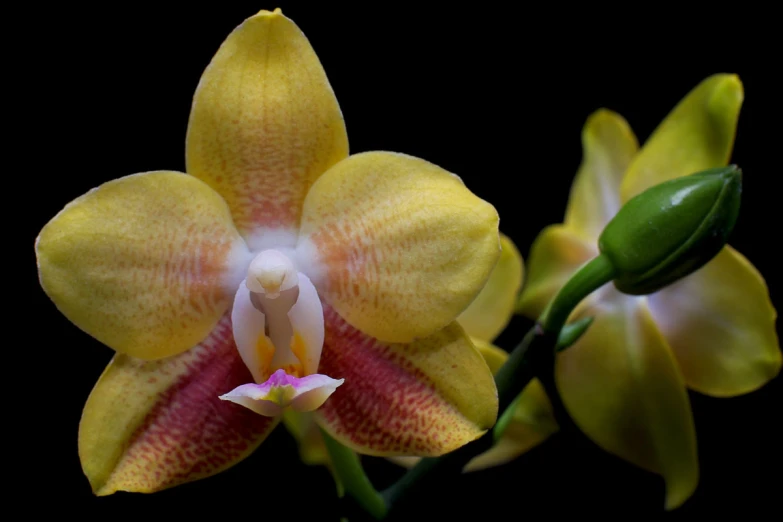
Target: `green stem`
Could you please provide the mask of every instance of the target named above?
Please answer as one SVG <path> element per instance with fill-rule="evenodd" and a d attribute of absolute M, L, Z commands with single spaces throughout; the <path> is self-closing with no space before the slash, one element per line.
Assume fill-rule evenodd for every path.
<path fill-rule="evenodd" d="M 495 382 L 498 390 L 499 412 L 505 412 L 534 376 L 536 360 L 541 352 L 553 351 L 557 341 L 557 335 L 545 332 L 540 325 L 536 323 L 519 344 L 510 354 L 507 360 L 495 375 Z"/>
<path fill-rule="evenodd" d="M 594 317 L 586 317 L 569 324 L 565 325 L 558 335 L 556 347 L 556 351 L 561 351 L 566 349 L 576 342 L 592 323 Z M 497 442 L 502 436 L 506 429 L 513 419 L 516 409 L 522 398 L 522 393 L 520 392 L 507 408 L 502 413 L 499 417 L 493 429 L 493 433 L 494 441 Z M 551 352 L 552 357 L 547 357 L 545 362 L 543 355 L 536 358 L 532 358 L 532 353 L 528 346 L 527 358 L 531 361 L 535 360 L 535 373 L 543 382 L 542 375 L 544 375 L 549 371 L 553 376 L 554 356 L 555 352 Z M 552 397 L 551 392 L 552 390 L 545 385 L 548 396 Z M 549 359 L 551 359 L 552 365 L 549 364 Z M 543 369 L 541 366 L 547 366 Z"/>
<path fill-rule="evenodd" d="M 358 455 L 352 450 L 339 443 L 321 429 L 321 433 L 337 475 L 342 483 L 346 492 L 359 506 L 376 519 L 380 520 L 386 517 L 387 508 L 383 498 L 371 484 L 363 469 Z"/>
<path fill-rule="evenodd" d="M 539 380 L 550 403 L 553 418 L 558 426 L 561 433 L 580 433 L 575 423 L 568 413 L 564 403 L 557 387 L 555 377 L 555 366 L 556 354 L 554 351 L 549 353 L 541 353 L 536 361 L 535 370 L 535 375 Z"/>
<path fill-rule="evenodd" d="M 406 511 L 415 509 L 419 504 L 419 500 L 426 491 L 428 485 L 435 483 L 461 473 L 465 465 L 476 456 L 491 448 L 493 444 L 492 430 L 490 430 L 480 438 L 444 456 L 435 458 L 424 458 L 391 486 L 381 493 L 391 514 L 399 517 Z"/>
<path fill-rule="evenodd" d="M 571 325 L 572 332 L 567 332 L 566 321 L 578 304 L 591 293 L 613 279 L 617 272 L 607 255 L 600 254 L 584 265 L 572 276 L 551 301 L 539 319 L 539 323 L 545 332 L 557 332 L 560 337 L 560 344 L 572 344 L 590 325 L 593 318 L 583 318 Z M 561 431 L 572 433 L 579 431 L 566 409 L 555 383 L 555 351 L 547 353 L 543 353 L 537 358 L 535 371 L 550 401 L 553 415 Z M 566 348 L 558 346 L 558 351 Z"/>
<path fill-rule="evenodd" d="M 560 290 L 539 319 L 544 331 L 552 333 L 560 332 L 571 313 L 584 298 L 604 284 L 612 280 L 617 272 L 606 254 L 600 254 L 584 265 L 576 272 Z"/>
<path fill-rule="evenodd" d="M 493 440 L 496 444 L 500 440 L 506 430 L 514 418 L 515 413 L 522 398 L 521 392 L 512 402 L 506 410 L 502 412 L 492 430 L 493 434 Z"/>

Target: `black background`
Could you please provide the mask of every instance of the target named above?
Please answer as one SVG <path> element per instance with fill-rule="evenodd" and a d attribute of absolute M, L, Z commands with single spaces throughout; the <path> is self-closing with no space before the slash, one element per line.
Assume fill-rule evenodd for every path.
<path fill-rule="evenodd" d="M 24 220 L 25 279 L 34 334 L 19 352 L 25 373 L 36 376 L 13 401 L 19 412 L 5 421 L 30 446 L 12 458 L 20 464 L 15 485 L 28 513 L 82 513 L 89 518 L 193 515 L 266 519 L 279 516 L 337 518 L 338 506 L 328 472 L 299 464 L 294 444 L 282 428 L 276 431 L 253 456 L 219 476 L 151 495 L 119 493 L 105 498 L 94 498 L 79 465 L 76 447 L 78 420 L 85 400 L 112 352 L 67 322 L 38 287 L 32 246 L 39 229 L 72 199 L 103 182 L 132 173 L 160 169 L 184 170 L 184 140 L 192 93 L 205 66 L 231 29 L 259 9 L 279 7 L 308 35 L 334 87 L 347 124 L 351 151 L 392 150 L 422 157 L 460 175 L 469 188 L 498 207 L 502 230 L 513 238 L 525 257 L 539 229 L 562 220 L 569 187 L 581 157 L 580 132 L 586 117 L 602 106 L 623 114 L 642 142 L 675 104 L 702 79 L 715 72 L 737 72 L 745 84 L 745 97 L 733 159 L 745 172 L 742 214 L 731 242 L 766 276 L 774 303 L 783 299 L 776 244 L 780 237 L 779 198 L 774 190 L 779 174 L 779 85 L 763 73 L 780 61 L 763 26 L 764 14 L 746 22 L 734 14 L 682 23 L 679 12 L 664 12 L 664 22 L 652 22 L 648 13 L 631 14 L 617 9 L 581 14 L 559 5 L 550 14 L 533 10 L 467 7 L 447 10 L 395 4 L 352 7 L 307 5 L 303 2 L 248 6 L 224 2 L 175 11 L 160 4 L 132 4 L 100 9 L 68 5 L 39 12 L 28 23 L 32 36 L 16 43 L 32 59 L 20 84 L 37 94 L 28 106 L 33 124 L 29 135 L 37 146 L 23 178 L 34 203 L 24 206 L 33 217 Z M 505 467 L 463 476 L 457 481 L 434 484 L 432 498 L 421 506 L 421 515 L 501 517 L 519 521 L 540 514 L 621 515 L 637 517 L 663 514 L 663 480 L 609 455 L 579 437 L 559 435 Z M 702 478 L 696 494 L 670 517 L 737 512 L 757 516 L 777 510 L 780 489 L 780 378 L 757 392 L 733 399 L 714 399 L 690 393 L 698 436 Z M 401 471 L 381 459 L 366 459 L 368 472 L 379 488 L 389 484 Z M 498 342 L 509 349 L 531 323 L 519 317 Z"/>

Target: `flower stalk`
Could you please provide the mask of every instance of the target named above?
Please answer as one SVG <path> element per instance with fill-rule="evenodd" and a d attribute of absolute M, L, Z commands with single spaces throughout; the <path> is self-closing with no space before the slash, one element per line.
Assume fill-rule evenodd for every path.
<path fill-rule="evenodd" d="M 351 497 L 361 508 L 374 518 L 380 520 L 387 515 L 387 506 L 382 496 L 377 492 L 364 472 L 358 454 L 333 439 L 325 430 L 321 429 L 321 434 L 334 467 L 335 474 L 343 485 L 345 493 Z"/>

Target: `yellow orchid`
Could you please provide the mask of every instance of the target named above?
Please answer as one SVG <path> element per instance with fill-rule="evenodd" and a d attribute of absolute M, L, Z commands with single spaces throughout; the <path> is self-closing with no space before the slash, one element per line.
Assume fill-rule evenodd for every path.
<path fill-rule="evenodd" d="M 150 492 L 216 474 L 246 457 L 264 440 L 286 410 L 314 411 L 313 419 L 335 439 L 361 453 L 384 456 L 402 454 L 434 456 L 449 452 L 482 435 L 497 419 L 497 394 L 489 367 L 455 320 L 482 289 L 500 254 L 496 209 L 471 193 L 457 177 L 421 159 L 385 151 L 348 155 L 347 135 L 338 103 L 316 54 L 298 27 L 278 10 L 250 17 L 229 35 L 205 71 L 195 92 L 186 138 L 186 173 L 163 171 L 136 174 L 105 183 L 67 205 L 42 230 L 35 244 L 41 285 L 60 311 L 77 326 L 117 352 L 85 404 L 79 431 L 79 456 L 94 493 L 105 496 L 119 490 Z"/>
<path fill-rule="evenodd" d="M 470 336 L 492 371 L 496 373 L 509 356 L 505 351 L 493 345 L 492 341 L 505 329 L 512 317 L 523 278 L 524 267 L 522 258 L 513 242 L 501 233 L 501 256 L 485 286 L 467 309 L 460 314 L 457 320 Z M 465 467 L 466 472 L 475 471 L 503 464 L 515 458 L 539 444 L 559 428 L 554 419 L 549 401 L 540 382 L 535 378 L 525 389 L 517 401 L 513 416 L 502 436 L 491 449 L 471 460 Z M 298 442 L 302 461 L 312 465 L 325 465 L 331 469 L 331 460 L 311 414 L 288 411 L 284 416 L 285 425 Z M 421 458 L 413 456 L 396 456 L 388 459 L 404 467 L 413 467 Z"/>
<path fill-rule="evenodd" d="M 776 376 L 781 368 L 781 355 L 775 328 L 776 315 L 762 277 L 742 255 L 727 246 L 701 270 L 662 290 L 644 297 L 623 295 L 609 283 L 585 300 L 572 315 L 573 319 L 590 316 L 595 320 L 583 337 L 556 358 L 556 384 L 566 407 L 578 426 L 602 448 L 660 476 L 666 481 L 666 508 L 676 508 L 691 496 L 698 483 L 696 437 L 686 387 L 719 398 L 751 392 Z M 532 244 L 527 283 L 520 298 L 519 311 L 537 318 L 553 295 L 579 266 L 597 254 L 597 236 L 625 201 L 657 183 L 728 163 L 744 91 L 737 75 L 717 74 L 701 82 L 667 116 L 641 149 L 625 119 L 609 110 L 600 110 L 589 117 L 582 135 L 583 159 L 572 187 L 564 223 L 547 227 Z"/>

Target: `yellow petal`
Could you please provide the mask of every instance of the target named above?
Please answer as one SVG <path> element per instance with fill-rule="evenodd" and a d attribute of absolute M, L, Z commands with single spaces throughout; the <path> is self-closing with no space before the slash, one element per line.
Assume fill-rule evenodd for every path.
<path fill-rule="evenodd" d="M 504 464 L 518 457 L 538 445 L 559 429 L 553 416 L 551 405 L 539 380 L 534 378 L 523 391 L 517 405 L 512 419 L 503 435 L 492 448 L 471 460 L 462 471 L 470 472 Z M 492 371 L 496 373 L 508 357 L 506 352 L 484 341 L 473 339 L 474 343 Z M 420 461 L 420 457 L 398 456 L 387 459 L 406 468 L 412 467 Z"/>
<path fill-rule="evenodd" d="M 620 208 L 620 186 L 624 175 L 638 149 L 638 142 L 629 125 L 620 115 L 602 108 L 589 117 L 582 132 L 583 158 L 572 186 L 566 211 L 565 224 L 592 243 L 596 241 L 605 226 L 614 216 Z"/>
<path fill-rule="evenodd" d="M 61 312 L 80 328 L 118 352 L 145 359 L 158 358 L 179 353 L 201 342 L 214 327 L 231 302 L 248 259 L 247 249 L 233 225 L 226 203 L 203 182 L 182 173 L 160 171 L 133 175 L 106 183 L 70 203 L 42 229 L 36 243 L 40 282 L 43 288 Z"/>
<path fill-rule="evenodd" d="M 79 427 L 78 448 L 83 469 L 96 495 L 108 495 L 117 491 L 152 492 L 213 475 L 234 465 L 252 453 L 277 424 L 277 420 L 262 416 L 240 406 L 219 400 L 218 396 L 252 379 L 233 343 L 230 320 L 227 315 L 204 342 L 183 354 L 155 361 L 144 361 L 120 354 L 114 357 L 95 386 L 85 406 Z"/>
<path fill-rule="evenodd" d="M 485 286 L 469 306 L 458 316 L 457 320 L 470 336 L 488 341 L 492 341 L 508 324 L 512 316 L 523 278 L 524 267 L 522 257 L 513 242 L 501 233 L 501 255 Z"/>
<path fill-rule="evenodd" d="M 557 385 L 569 413 L 576 423 L 593 441 L 606 450 L 650 471 L 663 475 L 666 483 L 666 508 L 671 509 L 680 505 L 692 495 L 698 483 L 698 468 L 695 431 L 685 384 L 670 349 L 656 327 L 643 298 L 626 296 L 607 285 L 597 302 L 584 309 L 584 313 L 595 317 L 593 324 L 577 342 L 558 356 L 556 366 Z"/>
<path fill-rule="evenodd" d="M 661 182 L 707 169 L 726 165 L 731 155 L 740 109 L 744 98 L 742 84 L 736 75 L 716 74 L 705 79 L 682 100 L 654 131 L 632 163 L 623 181 L 621 192 L 624 201 Z"/>
<path fill-rule="evenodd" d="M 563 225 L 551 225 L 544 229 L 538 236 L 532 245 L 527 264 L 527 272 L 525 284 L 517 304 L 517 312 L 534 319 L 538 318 L 548 303 L 578 268 L 597 254 L 598 250 L 595 244 L 587 243 L 580 235 Z"/>
<path fill-rule="evenodd" d="M 472 342 L 484 359 L 493 375 L 496 374 L 508 358 L 508 353 L 492 344 L 489 342 L 479 338 L 471 337 Z"/>
<path fill-rule="evenodd" d="M 781 366 L 781 353 L 775 325 L 776 312 L 772 305 L 764 279 L 747 259 L 730 247 L 725 247 L 722 252 L 700 270 L 649 297 L 650 309 L 657 324 L 673 350 L 688 386 L 702 393 L 720 397 L 732 396 L 755 390 L 779 374 Z"/>
<path fill-rule="evenodd" d="M 471 193 L 458 177 L 424 160 L 390 152 L 374 152 L 355 155 L 333 167 L 314 184 L 305 202 L 297 257 L 306 265 L 302 270 L 310 276 L 322 297 L 350 324 L 372 337 L 388 342 L 408 342 L 428 335 L 451 323 L 474 299 L 486 282 L 500 254 L 497 212 L 494 207 Z"/>
<path fill-rule="evenodd" d="M 326 333 L 319 372 L 345 381 L 315 414 L 316 422 L 340 443 L 362 454 L 381 456 L 403 455 L 424 456 L 437 456 L 450 452 L 479 437 L 496 422 L 498 404 L 497 391 L 489 368 L 460 326 L 455 321 L 442 330 L 408 344 L 393 344 L 381 342 L 366 335 L 347 324 L 331 307 L 324 306 Z"/>
<path fill-rule="evenodd" d="M 229 35 L 205 70 L 195 94 L 187 133 L 187 172 L 206 182 L 226 199 L 236 225 L 246 238 L 253 252 L 270 245 L 280 246 L 281 238 L 293 242 L 301 213 L 302 203 L 312 183 L 331 166 L 348 155 L 347 136 L 340 108 L 319 60 L 307 39 L 295 24 L 277 10 L 273 13 L 263 11 L 249 18 Z"/>

